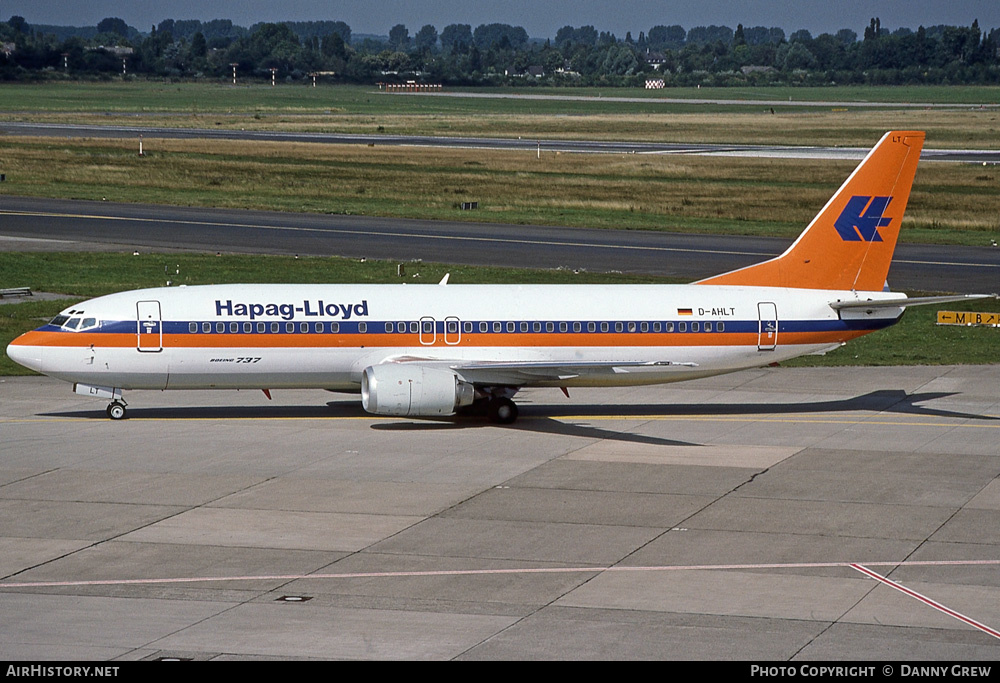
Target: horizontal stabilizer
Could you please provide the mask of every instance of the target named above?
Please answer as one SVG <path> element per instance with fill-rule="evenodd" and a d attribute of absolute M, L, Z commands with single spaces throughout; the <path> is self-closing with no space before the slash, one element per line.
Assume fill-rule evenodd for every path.
<path fill-rule="evenodd" d="M 987 298 L 997 298 L 998 295 L 970 294 L 968 295 L 950 295 L 912 298 L 902 297 L 886 299 L 859 301 L 838 301 L 829 303 L 830 307 L 836 310 L 853 309 L 897 308 L 911 306 L 966 301 Z"/>

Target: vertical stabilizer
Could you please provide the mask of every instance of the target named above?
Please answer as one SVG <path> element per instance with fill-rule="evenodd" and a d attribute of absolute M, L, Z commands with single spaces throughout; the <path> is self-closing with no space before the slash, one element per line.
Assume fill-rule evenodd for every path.
<path fill-rule="evenodd" d="M 925 133 L 916 131 L 889 131 L 876 145 L 794 243 L 780 256 L 765 262 L 703 280 L 696 284 L 763 286 L 847 290 L 881 291 L 885 283 L 922 148 Z"/>

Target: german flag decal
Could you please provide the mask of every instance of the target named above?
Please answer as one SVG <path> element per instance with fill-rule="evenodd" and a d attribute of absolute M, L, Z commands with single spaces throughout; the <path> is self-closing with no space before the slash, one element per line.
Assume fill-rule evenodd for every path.
<path fill-rule="evenodd" d="M 693 314 L 693 310 L 690 308 L 678 308 L 676 313 L 680 316 L 690 316 Z"/>

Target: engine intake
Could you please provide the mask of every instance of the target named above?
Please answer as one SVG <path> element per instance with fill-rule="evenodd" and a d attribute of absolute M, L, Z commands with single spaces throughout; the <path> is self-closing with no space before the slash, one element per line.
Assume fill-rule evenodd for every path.
<path fill-rule="evenodd" d="M 365 410 L 373 414 L 401 416 L 440 416 L 453 414 L 459 408 L 473 403 L 475 393 L 473 385 L 462 381 L 453 371 L 410 364 L 387 363 L 380 365 L 367 367 L 362 374 L 362 403 Z"/>

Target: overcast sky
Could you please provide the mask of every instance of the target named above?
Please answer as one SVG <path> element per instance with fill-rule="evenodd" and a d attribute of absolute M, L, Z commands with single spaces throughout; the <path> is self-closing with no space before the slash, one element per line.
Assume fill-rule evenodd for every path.
<path fill-rule="evenodd" d="M 788 33 L 805 27 L 815 35 L 850 27 L 860 35 L 871 17 L 879 17 L 883 28 L 930 26 L 940 24 L 969 26 L 977 18 L 982 29 L 1000 27 L 1000 0 L 733 0 L 493 0 L 487 3 L 467 0 L 143 0 L 0 0 L 0 22 L 14 15 L 23 16 L 29 24 L 94 26 L 105 17 L 118 17 L 144 33 L 164 19 L 228 19 L 245 27 L 261 21 L 342 20 L 355 32 L 387 35 L 391 26 L 401 23 L 408 27 L 412 36 L 424 24 L 434 25 L 439 31 L 448 24 L 506 23 L 524 27 L 531 37 L 552 38 L 561 26 L 593 25 L 600 31 L 610 31 L 623 38 L 628 30 L 635 36 L 658 24 L 679 24 L 686 28 L 705 25 L 779 26 Z"/>

